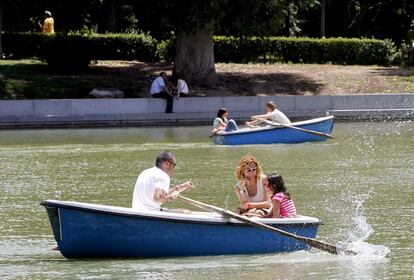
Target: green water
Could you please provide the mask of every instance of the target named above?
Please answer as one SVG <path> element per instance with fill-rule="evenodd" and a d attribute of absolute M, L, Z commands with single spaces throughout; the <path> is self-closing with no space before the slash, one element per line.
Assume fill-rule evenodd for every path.
<path fill-rule="evenodd" d="M 414 273 L 414 245 L 413 230 L 414 208 L 414 122 L 390 122 L 386 123 L 337 123 L 334 130 L 336 139 L 323 143 L 311 143 L 292 145 L 265 145 L 233 147 L 213 146 L 208 138 L 209 127 L 145 128 L 47 130 L 0 131 L 0 208 L 0 279 L 260 279 L 411 279 Z M 240 157 L 248 153 L 258 158 L 266 173 L 277 171 L 283 174 L 295 201 L 299 213 L 320 218 L 325 224 L 318 233 L 318 239 L 333 243 L 357 241 L 354 246 L 367 250 L 376 250 L 383 245 L 391 251 L 386 257 L 368 253 L 357 257 L 334 256 L 316 251 L 284 254 L 246 256 L 227 256 L 126 260 L 66 260 L 58 252 L 51 250 L 55 245 L 46 212 L 38 203 L 44 199 L 53 198 L 56 190 L 62 191 L 62 199 L 130 207 L 132 193 L 136 178 L 140 171 L 153 165 L 155 157 L 163 148 L 175 153 L 178 165 L 171 181 L 175 184 L 191 178 L 197 187 L 185 195 L 223 208 L 227 195 L 231 209 L 238 204 L 232 188 L 235 182 L 234 171 Z M 188 207 L 174 201 L 166 207 Z"/>

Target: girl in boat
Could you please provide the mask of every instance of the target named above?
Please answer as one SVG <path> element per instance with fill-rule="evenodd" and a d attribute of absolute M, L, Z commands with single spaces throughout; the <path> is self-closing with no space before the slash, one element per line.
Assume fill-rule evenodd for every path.
<path fill-rule="evenodd" d="M 250 216 L 255 216 L 262 217 L 267 215 L 270 211 L 271 204 L 270 199 L 270 193 L 266 191 L 263 184 L 265 177 L 262 172 L 260 165 L 256 158 L 246 155 L 240 159 L 239 163 L 236 170 L 235 175 L 238 181 L 235 187 L 235 191 L 240 203 L 237 212 L 243 215 Z"/>
<path fill-rule="evenodd" d="M 212 133 L 213 135 L 221 131 L 230 131 L 237 130 L 239 129 L 236 123 L 233 119 L 228 120 L 227 118 L 228 114 L 228 110 L 225 108 L 220 108 L 214 121 Z"/>
<path fill-rule="evenodd" d="M 271 194 L 272 210 L 270 214 L 266 217 L 273 218 L 279 218 L 296 217 L 296 210 L 295 205 L 291 196 L 287 190 L 286 186 L 282 177 L 280 174 L 274 174 L 267 175 L 267 181 L 265 178 L 264 183 L 265 187 L 270 194 Z"/>

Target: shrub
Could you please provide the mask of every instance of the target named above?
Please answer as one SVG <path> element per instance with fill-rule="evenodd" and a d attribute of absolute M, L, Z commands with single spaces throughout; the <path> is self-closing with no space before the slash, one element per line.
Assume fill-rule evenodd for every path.
<path fill-rule="evenodd" d="M 147 34 L 104 34 L 82 33 L 77 32 L 75 33 L 57 33 L 53 35 L 44 35 L 40 33 L 6 33 L 2 35 L 3 47 L 6 55 L 12 54 L 14 58 L 20 58 L 37 57 L 46 61 L 53 68 L 62 70 L 69 69 L 79 69 L 87 67 L 91 60 L 116 60 L 114 59 L 125 60 L 158 61 L 157 46 L 157 41 Z"/>
<path fill-rule="evenodd" d="M 215 55 L 216 61 L 227 62 L 262 62 L 267 60 L 274 61 L 300 63 L 322 63 L 371 65 L 375 64 L 382 65 L 389 65 L 393 60 L 397 52 L 393 43 L 390 40 L 333 38 L 321 39 L 307 38 L 267 37 L 261 38 L 257 37 L 241 38 L 217 36 L 214 38 L 215 46 Z"/>
<path fill-rule="evenodd" d="M 234 62 L 238 63 L 259 62 L 325 63 L 356 65 L 388 65 L 396 61 L 397 51 L 393 43 L 389 40 L 334 38 L 321 39 L 309 38 L 274 37 L 234 37 L 214 36 L 215 62 Z M 53 67 L 64 67 L 77 66 L 81 68 L 88 64 L 90 60 L 127 60 L 156 61 L 162 60 L 172 61 L 175 54 L 175 41 L 171 39 L 159 42 L 146 33 L 110 34 L 78 33 L 58 33 L 54 35 L 45 35 L 38 33 L 6 33 L 2 35 L 3 48 L 6 55 L 12 53 L 16 58 L 37 56 L 47 61 Z"/>
<path fill-rule="evenodd" d="M 93 59 L 108 60 L 129 60 L 152 61 L 158 61 L 157 46 L 157 41 L 148 34 L 143 34 L 131 33 L 129 34 L 92 34 L 88 36 L 93 52 Z"/>

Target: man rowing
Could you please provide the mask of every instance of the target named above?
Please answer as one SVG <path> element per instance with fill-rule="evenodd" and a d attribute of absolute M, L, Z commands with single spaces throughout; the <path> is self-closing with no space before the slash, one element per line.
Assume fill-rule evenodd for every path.
<path fill-rule="evenodd" d="M 255 115 L 251 117 L 251 121 L 246 122 L 246 126 L 253 127 L 268 120 L 269 120 L 276 123 L 283 124 L 290 124 L 291 122 L 287 116 L 284 113 L 277 109 L 276 103 L 272 101 L 268 101 L 266 104 L 266 114 L 259 115 Z"/>
<path fill-rule="evenodd" d="M 167 201 L 177 198 L 180 192 L 193 187 L 191 180 L 178 185 L 170 189 L 170 178 L 173 174 L 177 164 L 175 156 L 171 153 L 167 151 L 162 151 L 156 158 L 155 166 L 145 170 L 138 176 L 133 193 L 132 208 L 144 211 L 163 211 L 162 204 Z"/>

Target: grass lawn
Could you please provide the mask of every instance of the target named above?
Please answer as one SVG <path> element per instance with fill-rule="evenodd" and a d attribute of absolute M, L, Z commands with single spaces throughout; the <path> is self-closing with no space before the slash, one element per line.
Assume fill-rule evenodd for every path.
<path fill-rule="evenodd" d="M 414 93 L 414 68 L 385 67 L 377 66 L 351 66 L 304 64 L 230 64 L 216 63 L 218 84 L 216 89 L 194 87 L 190 88 L 192 96 L 206 96 L 273 95 L 278 94 L 309 95 L 368 93 Z M 173 65 L 166 63 L 146 63 L 135 61 L 101 61 L 90 65 L 89 69 L 75 73 L 56 73 L 51 71 L 46 64 L 36 60 L 0 60 L 0 99 L 75 98 L 87 98 L 90 91 L 95 88 L 117 88 L 123 91 L 126 97 L 149 97 L 149 88 L 152 80 L 159 71 L 165 71 L 170 74 Z"/>

